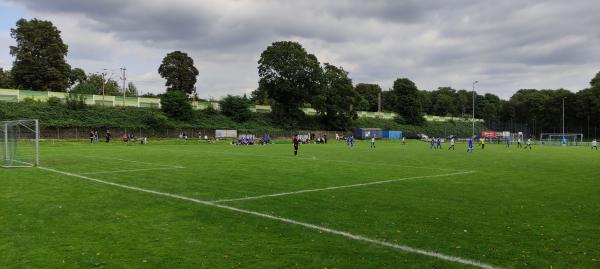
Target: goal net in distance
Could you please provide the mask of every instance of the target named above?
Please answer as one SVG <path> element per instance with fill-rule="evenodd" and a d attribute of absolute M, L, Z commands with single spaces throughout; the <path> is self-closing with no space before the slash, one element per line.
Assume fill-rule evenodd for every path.
<path fill-rule="evenodd" d="M 16 120 L 14 121 L 4 121 L 0 122 L 0 132 L 2 144 L 0 148 L 2 159 L 1 167 L 31 167 L 39 165 L 39 120 Z"/>
<path fill-rule="evenodd" d="M 583 134 L 569 133 L 561 134 L 563 133 L 541 133 L 540 136 L 540 141 L 545 144 L 554 145 L 577 145 L 581 142 L 583 141 Z"/>

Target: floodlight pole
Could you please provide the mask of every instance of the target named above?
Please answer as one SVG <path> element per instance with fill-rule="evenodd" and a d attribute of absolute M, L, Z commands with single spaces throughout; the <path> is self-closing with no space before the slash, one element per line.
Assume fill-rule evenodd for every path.
<path fill-rule="evenodd" d="M 125 71 L 126 73 L 126 69 L 127 68 L 124 67 L 120 68 L 122 72 L 122 76 L 121 79 L 123 82 L 123 107 L 125 106 L 126 90 L 126 76 Z"/>
<path fill-rule="evenodd" d="M 472 89 L 473 93 L 472 98 L 472 138 L 476 136 L 474 134 L 475 128 L 475 92 L 475 85 L 476 83 L 477 85 L 478 81 L 474 81 L 472 84 Z"/>
<path fill-rule="evenodd" d="M 562 131 L 563 141 L 565 138 L 565 101 L 566 97 L 563 97 L 562 100 Z"/>

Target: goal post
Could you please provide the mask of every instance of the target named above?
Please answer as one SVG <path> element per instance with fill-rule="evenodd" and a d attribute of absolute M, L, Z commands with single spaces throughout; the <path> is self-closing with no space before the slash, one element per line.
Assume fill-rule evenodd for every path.
<path fill-rule="evenodd" d="M 0 166 L 8 168 L 15 167 L 31 167 L 39 165 L 39 120 L 15 120 L 13 121 L 4 121 L 0 122 L 0 138 L 2 141 L 2 145 L 0 148 L 2 152 L 2 160 Z"/>
<path fill-rule="evenodd" d="M 554 145 L 572 145 L 576 146 L 582 142 L 583 142 L 583 134 L 577 133 L 564 133 L 566 134 L 558 133 L 541 133 L 540 136 L 540 141 L 545 144 Z"/>

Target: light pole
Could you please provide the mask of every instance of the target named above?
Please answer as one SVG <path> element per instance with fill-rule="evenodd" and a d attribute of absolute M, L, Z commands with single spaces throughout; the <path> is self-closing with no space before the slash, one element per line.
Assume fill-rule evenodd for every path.
<path fill-rule="evenodd" d="M 108 81 L 112 78 L 113 74 L 112 70 L 107 80 L 106 77 L 108 69 L 105 68 L 101 74 L 102 76 L 102 106 L 105 106 L 105 86 Z"/>
<path fill-rule="evenodd" d="M 568 97 L 563 97 L 562 100 L 562 141 L 564 144 L 565 136 L 565 99 Z"/>
<path fill-rule="evenodd" d="M 125 71 L 126 73 L 126 69 L 127 68 L 123 67 L 119 69 L 122 71 L 122 75 L 121 79 L 123 82 L 123 107 L 125 107 L 126 89 L 126 76 Z"/>
<path fill-rule="evenodd" d="M 472 98 L 472 137 L 476 137 L 474 136 L 475 126 L 475 93 L 475 84 L 479 83 L 477 82 L 479 81 L 474 81 L 472 84 L 472 89 L 473 93 Z"/>

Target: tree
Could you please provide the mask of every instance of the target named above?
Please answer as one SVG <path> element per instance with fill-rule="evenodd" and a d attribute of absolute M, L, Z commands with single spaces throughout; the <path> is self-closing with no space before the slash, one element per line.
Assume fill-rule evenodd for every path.
<path fill-rule="evenodd" d="M 367 111 L 378 111 L 379 95 L 383 92 L 380 86 L 376 84 L 359 83 L 355 87 L 356 92 L 364 99 L 367 101 L 367 107 L 364 109 Z"/>
<path fill-rule="evenodd" d="M 318 111 L 328 127 L 339 130 L 346 130 L 350 128 L 353 121 L 358 117 L 355 109 L 356 105 L 360 102 L 361 98 L 359 94 L 352 85 L 352 80 L 348 77 L 348 73 L 343 68 L 334 66 L 326 63 L 323 69 L 323 91 L 313 99 L 314 108 Z"/>
<path fill-rule="evenodd" d="M 91 94 L 102 95 L 103 93 L 102 89 L 104 88 L 104 95 L 119 95 L 121 91 L 118 84 L 115 80 L 108 78 L 103 78 L 102 75 L 96 74 L 90 74 L 85 81 L 76 85 L 71 92 L 81 94 Z"/>
<path fill-rule="evenodd" d="M 168 54 L 164 57 L 160 66 L 158 72 L 166 81 L 165 86 L 167 86 L 167 91 L 180 91 L 189 94 L 194 93 L 196 89 L 195 86 L 199 72 L 194 65 L 193 59 L 183 52 L 179 51 L 175 51 Z"/>
<path fill-rule="evenodd" d="M 315 56 L 307 53 L 305 49 L 297 42 L 284 41 L 274 43 L 262 52 L 260 59 L 258 62 L 259 87 L 265 90 L 272 101 L 272 115 L 274 119 L 282 123 L 292 126 L 296 124 L 304 117 L 304 113 L 300 109 L 301 106 L 319 93 L 321 88 L 321 75 L 322 71 L 319 62 Z"/>
<path fill-rule="evenodd" d="M 266 89 L 261 87 L 258 87 L 257 89 L 251 92 L 251 98 L 250 98 L 255 104 L 260 105 L 269 105 L 270 103 L 269 97 Z"/>
<path fill-rule="evenodd" d="M 61 39 L 60 32 L 50 21 L 46 21 L 35 19 L 30 20 L 20 19 L 16 24 L 16 28 L 11 29 L 11 36 L 16 40 L 16 46 L 10 46 L 10 54 L 15 57 L 12 70 L 12 74 L 16 85 L 20 88 L 42 91 L 54 91 L 65 92 L 69 85 L 70 67 L 65 60 L 68 51 L 68 47 Z"/>
<path fill-rule="evenodd" d="M 138 96 L 138 92 L 137 88 L 133 82 L 129 82 L 127 85 L 126 90 L 126 95 L 129 96 Z"/>
<path fill-rule="evenodd" d="M 392 91 L 394 95 L 396 100 L 394 110 L 397 113 L 409 124 L 419 125 L 424 123 L 424 119 L 422 114 L 421 105 L 419 101 L 419 91 L 414 83 L 410 80 L 406 78 L 400 78 L 402 79 L 397 79 L 394 83 Z"/>
<path fill-rule="evenodd" d="M 81 84 L 83 82 L 87 80 L 87 76 L 84 70 L 80 68 L 75 68 L 71 70 L 69 77 L 69 87 L 71 87 L 77 84 Z"/>
<path fill-rule="evenodd" d="M 590 82 L 590 85 L 593 87 L 600 87 L 600 72 L 598 72 L 595 76 Z"/>
<path fill-rule="evenodd" d="M 184 91 L 169 91 L 162 96 L 160 101 L 162 110 L 170 117 L 176 119 L 183 120 L 187 120 L 191 118 L 192 112 L 192 108 L 190 100 Z"/>
<path fill-rule="evenodd" d="M 251 113 L 250 109 L 251 101 L 245 96 L 236 96 L 228 95 L 223 98 L 220 102 L 221 113 L 226 116 L 239 123 L 244 122 L 251 118 Z"/>
<path fill-rule="evenodd" d="M 432 109 L 432 114 L 442 116 L 449 116 L 449 115 L 453 116 L 458 114 L 455 99 L 456 101 L 456 91 L 450 87 L 439 87 L 437 91 L 432 92 L 432 98 L 434 103 Z"/>
<path fill-rule="evenodd" d="M 10 70 L 6 70 L 6 71 L 1 68 L 0 69 L 0 89 L 7 89 L 14 88 L 15 86 Z"/>

